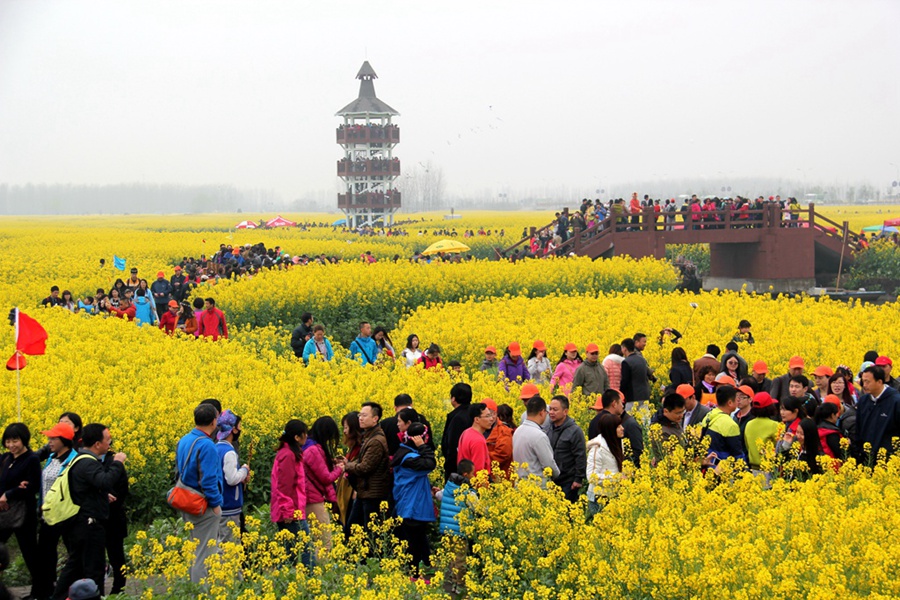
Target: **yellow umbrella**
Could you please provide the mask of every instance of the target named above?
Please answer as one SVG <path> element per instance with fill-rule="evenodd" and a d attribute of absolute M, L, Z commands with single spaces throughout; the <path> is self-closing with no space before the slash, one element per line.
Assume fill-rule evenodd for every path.
<path fill-rule="evenodd" d="M 468 251 L 471 249 L 464 244 L 457 241 L 445 239 L 434 243 L 421 253 L 422 255 L 427 256 L 442 253 L 459 253 Z"/>

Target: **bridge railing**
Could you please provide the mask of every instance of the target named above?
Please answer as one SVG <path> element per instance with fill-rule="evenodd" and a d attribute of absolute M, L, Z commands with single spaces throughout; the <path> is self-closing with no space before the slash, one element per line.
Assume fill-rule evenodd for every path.
<path fill-rule="evenodd" d="M 743 210 L 731 208 L 716 210 L 661 212 L 646 209 L 639 213 L 611 213 L 604 219 L 585 229 L 577 229 L 555 249 L 558 254 L 578 253 L 579 249 L 605 235 L 624 232 L 639 232 L 651 234 L 658 231 L 711 230 L 723 231 L 768 228 L 813 228 L 827 236 L 842 241 L 846 232 L 847 245 L 853 250 L 861 249 L 860 236 L 849 231 L 847 222 L 840 224 L 816 212 L 814 203 L 810 203 L 807 208 L 796 210 L 784 209 L 774 204 L 766 204 L 760 209 Z M 533 236 L 545 228 L 554 236 L 556 231 L 556 220 L 544 226 L 530 228 L 530 234 L 504 250 L 494 249 L 498 257 L 502 259 L 524 244 L 528 244 Z"/>

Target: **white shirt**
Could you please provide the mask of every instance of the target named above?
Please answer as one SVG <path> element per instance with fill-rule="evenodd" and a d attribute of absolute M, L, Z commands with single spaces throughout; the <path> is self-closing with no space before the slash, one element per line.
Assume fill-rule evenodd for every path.
<path fill-rule="evenodd" d="M 405 360 L 406 367 L 410 367 L 414 366 L 423 353 L 418 348 L 414 350 L 410 350 L 409 348 L 405 348 L 402 352 L 402 355 Z"/>

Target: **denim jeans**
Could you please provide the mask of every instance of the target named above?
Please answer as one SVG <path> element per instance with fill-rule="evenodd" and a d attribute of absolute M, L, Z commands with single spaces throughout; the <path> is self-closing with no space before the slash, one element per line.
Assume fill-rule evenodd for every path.
<path fill-rule="evenodd" d="M 310 531 L 308 523 L 304 518 L 304 520 L 294 521 L 286 523 L 281 521 L 276 524 L 279 531 L 286 530 L 297 536 L 303 531 L 309 537 Z M 303 565 L 308 568 L 313 567 L 313 562 L 311 553 L 310 540 L 308 539 L 303 544 L 300 554 L 300 558 Z M 295 546 L 298 540 L 289 540 L 284 546 L 294 562 L 296 561 Z"/>

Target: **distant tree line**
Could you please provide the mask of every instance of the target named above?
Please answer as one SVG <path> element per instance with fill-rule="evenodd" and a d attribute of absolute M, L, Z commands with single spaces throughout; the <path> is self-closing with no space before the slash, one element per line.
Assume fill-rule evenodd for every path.
<path fill-rule="evenodd" d="M 0 183 L 0 214 L 10 215 L 55 214 L 71 215 L 88 214 L 206 213 L 213 212 L 238 212 L 280 209 L 284 204 L 273 191 L 262 190 L 242 190 L 230 185 L 188 185 L 131 183 L 108 185 L 39 184 L 10 185 Z"/>

